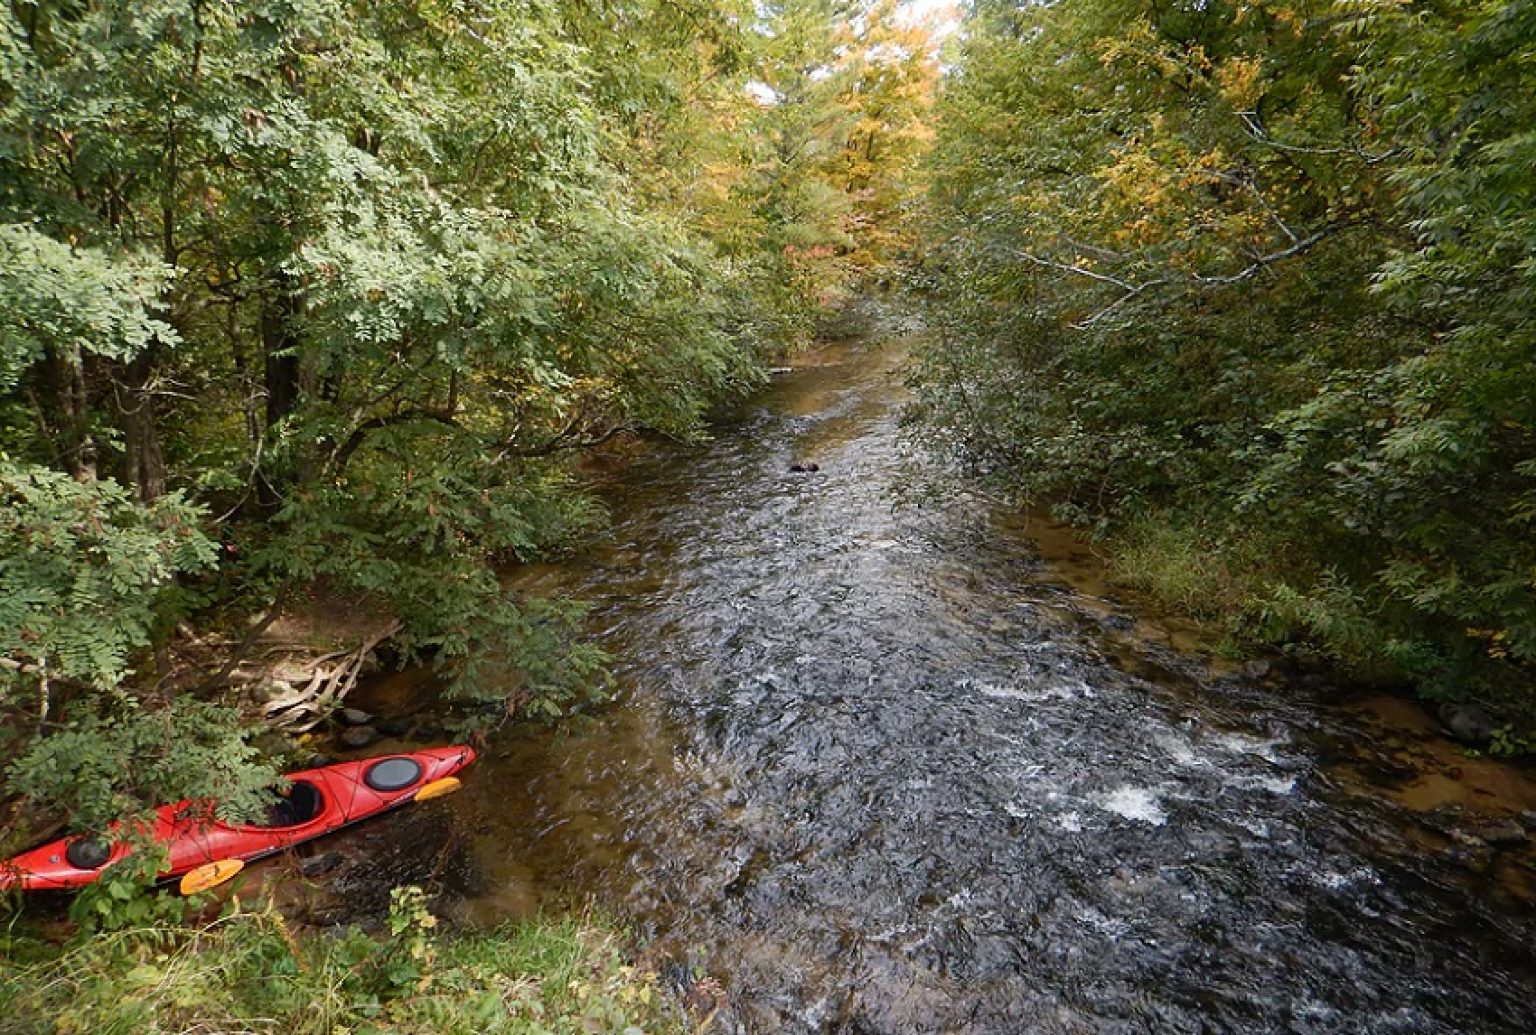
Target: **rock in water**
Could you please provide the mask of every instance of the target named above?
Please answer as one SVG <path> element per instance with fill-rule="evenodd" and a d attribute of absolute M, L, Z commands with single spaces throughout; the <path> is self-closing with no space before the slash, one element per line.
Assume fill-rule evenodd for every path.
<path fill-rule="evenodd" d="M 1269 660 L 1262 658 L 1254 658 L 1244 663 L 1242 667 L 1242 674 L 1246 677 L 1252 679 L 1261 679 L 1269 675 L 1271 668 L 1271 664 Z"/>
<path fill-rule="evenodd" d="M 1497 727 L 1496 722 L 1490 714 L 1478 706 L 1446 702 L 1437 709 L 1439 717 L 1446 730 L 1457 740 L 1472 747 L 1483 747 L 1489 743 Z"/>
<path fill-rule="evenodd" d="M 381 734 L 391 737 L 402 737 L 409 733 L 411 728 L 411 720 L 404 718 L 392 718 L 378 721 L 374 724 Z"/>
<path fill-rule="evenodd" d="M 335 851 L 328 851 L 317 855 L 303 859 L 299 864 L 300 875 L 306 878 L 314 878 L 330 872 L 338 867 L 344 861 L 342 855 Z"/>
<path fill-rule="evenodd" d="M 341 720 L 346 726 L 364 726 L 372 722 L 373 716 L 360 709 L 349 707 L 343 709 L 338 713 Z"/>
<path fill-rule="evenodd" d="M 1487 844 L 1497 847 L 1517 847 L 1526 845 L 1529 837 L 1521 824 L 1512 819 L 1496 825 L 1476 830 L 1475 834 Z"/>
<path fill-rule="evenodd" d="M 379 732 L 373 727 L 368 725 L 350 726 L 344 730 L 339 738 L 345 748 L 356 749 L 367 747 L 379 738 Z"/>

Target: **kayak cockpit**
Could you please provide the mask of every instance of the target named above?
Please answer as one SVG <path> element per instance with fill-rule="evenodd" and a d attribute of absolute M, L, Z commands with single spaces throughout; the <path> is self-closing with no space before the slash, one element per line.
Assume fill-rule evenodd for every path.
<path fill-rule="evenodd" d="M 69 841 L 64 853 L 66 861 L 72 866 L 82 870 L 96 870 L 104 866 L 112 856 L 112 847 L 110 843 L 100 838 L 86 836 Z"/>
<path fill-rule="evenodd" d="M 262 820 L 252 825 L 267 828 L 278 828 L 296 826 L 309 822 L 319 816 L 324 806 L 323 796 L 316 785 L 306 780 L 295 780 L 290 785 L 283 798 L 269 806 Z"/>

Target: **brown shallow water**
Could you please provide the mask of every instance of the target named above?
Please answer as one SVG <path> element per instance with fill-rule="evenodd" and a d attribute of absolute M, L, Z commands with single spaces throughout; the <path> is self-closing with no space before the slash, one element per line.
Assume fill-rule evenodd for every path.
<path fill-rule="evenodd" d="M 898 493 L 923 462 L 903 445 L 898 424 L 903 345 L 897 340 L 823 348 L 720 429 L 713 443 L 644 454 L 609 481 L 613 532 L 589 558 L 520 575 L 514 591 L 570 594 L 592 601 L 591 630 L 616 660 L 618 701 L 558 730 L 512 729 L 494 738 L 460 794 L 434 813 L 454 831 L 444 902 L 461 921 L 480 924 L 593 902 L 631 925 L 673 975 L 713 976 L 729 997 L 714 1030 L 754 1032 L 1531 1032 L 1535 963 L 1528 846 L 1485 851 L 1473 866 L 1423 821 L 1426 809 L 1462 802 L 1511 816 L 1525 807 L 1531 781 L 1507 766 L 1484 773 L 1480 802 L 1433 729 L 1404 730 L 1378 705 L 1242 678 L 1198 651 L 1187 631 L 1128 614 L 1070 545 L 1023 521 L 960 489 Z M 821 465 L 814 475 L 788 472 L 804 459 Z"/>

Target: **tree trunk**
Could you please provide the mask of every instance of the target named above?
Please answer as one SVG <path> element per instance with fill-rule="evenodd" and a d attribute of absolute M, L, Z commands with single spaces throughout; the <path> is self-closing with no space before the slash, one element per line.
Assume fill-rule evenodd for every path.
<path fill-rule="evenodd" d="M 163 495 L 166 489 L 165 465 L 159 437 L 153 382 L 156 372 L 155 355 L 158 349 L 152 344 L 127 365 L 118 387 L 119 424 L 123 435 L 124 460 L 123 481 L 133 489 L 139 501 L 148 503 Z"/>
<path fill-rule="evenodd" d="M 296 305 L 291 286 L 291 278 L 280 272 L 273 277 L 273 290 L 263 296 L 259 324 L 264 360 L 264 380 L 266 392 L 266 424 L 271 428 L 293 412 L 300 396 L 300 364 L 295 326 Z"/>
<path fill-rule="evenodd" d="M 258 329 L 262 346 L 266 428 L 268 432 L 295 411 L 302 393 L 301 366 L 296 321 L 298 308 L 291 277 L 279 270 L 271 276 L 271 289 L 262 295 Z M 275 509 L 281 502 L 281 489 L 288 480 L 283 474 L 269 469 L 262 472 L 258 482 L 259 504 L 266 509 Z"/>
<path fill-rule="evenodd" d="M 86 387 L 85 359 L 79 347 L 64 352 L 52 351 L 38 368 L 38 379 L 43 398 L 33 397 L 39 423 L 46 439 L 54 443 L 57 449 L 57 462 L 77 481 L 92 481 L 97 478 L 96 447 L 90 433 L 90 415 Z"/>

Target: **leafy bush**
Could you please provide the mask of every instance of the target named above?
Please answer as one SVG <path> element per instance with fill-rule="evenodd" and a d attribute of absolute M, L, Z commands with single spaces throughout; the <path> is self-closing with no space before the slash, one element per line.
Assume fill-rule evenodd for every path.
<path fill-rule="evenodd" d="M 930 42 L 887 1 L 864 13 L 822 3 L 758 10 L 741 3 L 520 4 L 489 0 L 423 4 L 407 0 L 83 0 L 0 6 L 0 544 L 0 711 L 39 717 L 0 733 L 18 762 L 13 790 L 59 806 L 79 825 L 152 794 L 244 793 L 249 753 L 208 731 L 235 714 L 163 709 L 172 693 L 145 664 L 179 618 L 231 627 L 317 589 L 398 618 L 400 656 L 433 659 L 482 719 L 516 710 L 554 716 L 603 687 L 598 653 L 578 643 L 579 606 L 509 599 L 496 570 L 566 549 L 601 520 L 575 479 L 576 459 L 623 434 L 702 438 L 710 410 L 764 384 L 764 363 L 804 339 L 831 287 L 897 251 L 906 159 L 919 151 L 938 66 Z M 107 737 L 133 745 L 155 768 L 177 736 L 241 759 L 192 782 L 137 777 Z M 770 89 L 786 103 L 760 104 L 753 89 Z M 213 528 L 222 563 L 211 573 Z"/>
<path fill-rule="evenodd" d="M 214 561 L 214 547 L 198 526 L 202 515 L 179 494 L 166 495 L 148 505 L 137 504 L 116 481 L 78 482 L 61 473 L 0 459 L 0 655 L 12 663 L 0 669 L 0 703 L 10 703 L 24 687 L 42 695 L 38 710 L 47 717 L 50 679 L 107 691 L 119 686 L 131 672 L 132 654 L 150 644 L 153 632 L 185 613 L 189 600 L 179 592 L 175 577 L 207 569 Z"/>
<path fill-rule="evenodd" d="M 144 803 L 169 803 L 188 797 L 214 799 L 227 817 L 259 815 L 278 776 L 250 743 L 240 715 L 231 709 L 185 697 L 155 709 L 141 709 L 131 697 L 102 706 L 107 715 L 85 714 L 35 742 L 6 769 L 8 788 L 40 805 L 64 806 L 76 827 L 102 832 L 111 821 L 124 820 L 131 827 L 134 820 L 145 815 Z"/>
<path fill-rule="evenodd" d="M 236 813 L 255 812 L 275 775 L 246 741 L 241 718 L 235 710 L 188 698 L 149 703 L 125 686 L 154 638 L 195 603 L 176 578 L 204 570 L 213 562 L 214 548 L 198 526 L 201 515 L 177 493 L 141 505 L 113 480 L 77 482 L 62 474 L 0 460 L 0 659 L 0 707 L 15 714 L 23 708 L 36 716 L 39 735 L 10 743 L 13 760 L 5 769 L 8 792 L 27 798 L 42 812 L 64 813 L 76 828 L 104 831 L 108 822 L 140 816 L 145 806 L 190 796 L 215 798 Z"/>

